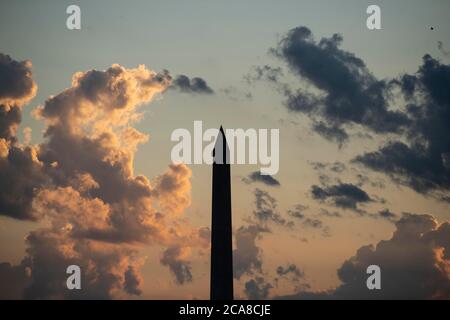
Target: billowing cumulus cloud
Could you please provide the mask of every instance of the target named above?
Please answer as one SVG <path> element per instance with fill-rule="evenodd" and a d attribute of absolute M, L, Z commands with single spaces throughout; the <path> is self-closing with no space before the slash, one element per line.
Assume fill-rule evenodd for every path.
<path fill-rule="evenodd" d="M 137 255 L 136 248 L 120 245 L 93 241 L 81 238 L 70 237 L 70 227 L 63 229 L 43 229 L 30 233 L 27 238 L 27 255 L 31 272 L 31 284 L 25 288 L 23 298 L 30 299 L 60 299 L 64 298 L 77 299 L 103 299 L 120 298 L 124 291 L 133 294 L 140 294 L 139 281 L 130 282 L 129 269 L 136 270 L 141 268 L 143 261 Z M 66 290 L 65 283 L 67 278 L 66 267 L 73 264 L 80 266 L 82 271 L 81 276 L 82 290 Z"/>
<path fill-rule="evenodd" d="M 197 77 L 190 78 L 185 75 L 179 75 L 173 79 L 172 85 L 169 87 L 172 89 L 178 90 L 185 93 L 204 94 L 213 94 L 214 90 L 210 88 L 206 81 L 204 79 Z"/>
<path fill-rule="evenodd" d="M 283 297 L 294 299 L 329 299 L 333 298 L 342 299 L 450 299 L 450 224 L 447 222 L 440 224 L 430 215 L 405 214 L 396 224 L 396 229 L 391 239 L 381 241 L 375 246 L 370 245 L 359 248 L 354 256 L 346 260 L 339 269 L 337 273 L 342 284 L 333 291 L 325 292 L 300 292 L 294 295 Z M 368 290 L 366 284 L 368 276 L 366 270 L 369 265 L 378 265 L 381 269 L 381 290 Z"/>
<path fill-rule="evenodd" d="M 390 240 L 380 242 L 376 247 L 370 246 L 361 247 L 354 256 L 345 262 L 337 272 L 343 283 L 336 291 L 336 295 L 344 297 L 359 297 L 393 299 L 448 299 L 450 295 L 450 259 L 449 255 L 450 243 L 450 226 L 448 222 L 438 225 L 436 221 L 432 216 L 407 214 L 396 223 L 396 231 Z M 382 271 L 382 290 L 368 291 L 365 285 L 365 279 L 367 278 L 366 267 L 372 264 L 379 265 Z"/>
<path fill-rule="evenodd" d="M 43 164 L 37 157 L 37 149 L 33 146 L 21 146 L 11 141 L 6 142 L 6 140 L 0 138 L 0 175 L 2 178 L 0 181 L 0 214 L 17 219 L 26 220 L 37 220 L 38 216 L 31 209 L 33 200 L 37 189 L 48 182 L 46 175 L 42 172 Z"/>
<path fill-rule="evenodd" d="M 22 106 L 35 96 L 37 90 L 37 86 L 32 77 L 31 69 L 32 65 L 30 61 L 22 61 L 20 62 L 13 59 L 10 56 L 0 53 L 0 105 L 13 106 Z"/>
<path fill-rule="evenodd" d="M 131 126 L 143 116 L 138 107 L 150 102 L 156 95 L 165 91 L 172 84 L 168 72 L 156 73 L 142 65 L 134 69 L 114 65 L 104 71 L 94 70 L 74 73 L 71 87 L 50 98 L 33 113 L 46 123 L 44 142 L 38 145 L 19 145 L 15 138 L 15 130 L 1 130 L 6 133 L 0 141 L 0 170 L 8 173 L 2 183 L 9 183 L 7 191 L 1 193 L 0 213 L 22 219 L 46 220 L 45 227 L 32 231 L 26 238 L 27 250 L 22 263 L 17 266 L 4 265 L 1 273 L 20 275 L 26 270 L 27 278 L 20 283 L 25 283 L 20 296 L 31 299 L 64 298 L 92 298 L 105 299 L 122 297 L 126 294 L 141 295 L 142 278 L 139 272 L 145 260 L 139 254 L 143 245 L 153 244 L 168 248 L 161 262 L 175 272 L 179 270 L 177 265 L 188 266 L 190 248 L 207 248 L 209 244 L 204 228 L 193 228 L 181 215 L 190 204 L 190 169 L 183 165 L 170 165 L 166 171 L 152 180 L 134 173 L 134 158 L 138 146 L 148 140 L 148 136 Z M 73 263 L 82 269 L 82 290 L 65 290 L 66 268 Z M 23 96 L 2 94 L 8 103 L 23 101 L 34 94 L 32 88 L 21 91 Z M 182 243 L 184 248 L 171 254 Z"/>
<path fill-rule="evenodd" d="M 181 215 L 185 209 L 191 205 L 191 199 L 190 194 L 191 186 L 190 182 L 191 172 L 187 166 L 177 165 L 172 164 L 166 172 L 158 177 L 156 180 L 154 192 L 157 197 L 160 206 L 163 211 L 172 213 L 175 215 Z"/>
<path fill-rule="evenodd" d="M 36 220 L 38 218 L 31 212 L 31 203 L 37 187 L 47 182 L 45 176 L 42 172 L 43 163 L 37 158 L 38 149 L 34 146 L 26 146 L 18 144 L 17 130 L 21 120 L 24 105 L 30 101 L 36 93 L 38 87 L 33 80 L 31 69 L 32 65 L 30 61 L 18 62 L 6 55 L 0 53 L 0 177 L 0 215 L 4 215 L 18 219 Z"/>

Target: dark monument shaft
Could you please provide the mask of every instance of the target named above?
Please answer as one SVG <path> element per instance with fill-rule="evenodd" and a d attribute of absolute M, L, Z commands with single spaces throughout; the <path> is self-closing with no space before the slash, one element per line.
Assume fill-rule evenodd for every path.
<path fill-rule="evenodd" d="M 233 269 L 232 246 L 232 225 L 231 202 L 231 189 L 230 166 L 228 159 L 229 152 L 224 133 L 221 127 L 214 151 L 214 158 L 212 180 L 212 216 L 211 239 L 211 269 L 210 300 L 233 300 Z M 222 161 L 216 161 L 218 157 L 222 157 Z"/>

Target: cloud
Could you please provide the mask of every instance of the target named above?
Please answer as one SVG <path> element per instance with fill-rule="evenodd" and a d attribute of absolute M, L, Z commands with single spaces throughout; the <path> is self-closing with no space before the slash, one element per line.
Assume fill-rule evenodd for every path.
<path fill-rule="evenodd" d="M 381 241 L 375 246 L 370 245 L 359 248 L 354 256 L 346 260 L 337 271 L 338 277 L 343 283 L 331 292 L 299 292 L 293 295 L 279 298 L 302 299 L 434 299 L 450 299 L 450 223 L 446 222 L 439 225 L 431 215 L 405 214 L 396 224 L 396 229 L 391 239 Z M 366 270 L 369 265 L 378 265 L 381 269 L 381 290 L 368 290 L 366 286 L 367 275 Z"/>
<path fill-rule="evenodd" d="M 332 204 L 337 207 L 345 209 L 349 209 L 360 212 L 358 205 L 374 201 L 365 191 L 358 187 L 352 184 L 348 183 L 340 183 L 338 184 L 329 186 L 321 187 L 314 184 L 311 188 L 311 193 L 313 198 L 317 200 L 324 201 L 330 199 Z"/>
<path fill-rule="evenodd" d="M 163 256 L 161 259 L 162 264 L 169 267 L 172 272 L 175 276 L 178 284 L 184 284 L 192 281 L 192 276 L 190 263 L 187 259 L 189 255 L 189 248 L 183 247 L 171 247 L 164 251 Z"/>
<path fill-rule="evenodd" d="M 295 218 L 302 219 L 306 216 L 305 215 L 304 210 L 305 212 L 308 208 L 309 207 L 299 204 L 297 204 L 293 209 L 289 209 L 287 214 Z"/>
<path fill-rule="evenodd" d="M 37 158 L 37 149 L 32 146 L 20 146 L 10 142 L 6 144 L 5 140 L 0 139 L 0 150 L 3 143 L 4 149 L 3 155 L 0 154 L 0 175 L 2 178 L 0 181 L 0 215 L 4 215 L 13 218 L 23 220 L 31 220 L 36 221 L 39 217 L 32 210 L 32 202 L 37 189 L 48 182 L 46 175 L 42 171 L 43 163 Z"/>
<path fill-rule="evenodd" d="M 392 133 L 394 138 L 377 150 L 360 155 L 353 160 L 375 171 L 384 172 L 396 182 L 410 187 L 420 193 L 431 196 L 447 202 L 450 183 L 450 166 L 449 115 L 450 97 L 447 89 L 450 84 L 450 66 L 444 64 L 427 54 L 423 58 L 423 62 L 415 74 L 405 74 L 395 79 L 379 80 L 370 71 L 363 60 L 352 53 L 341 49 L 343 38 L 339 33 L 317 41 L 308 27 L 297 27 L 288 32 L 271 52 L 287 64 L 292 72 L 302 80 L 306 80 L 300 88 L 292 89 L 281 76 L 273 77 L 267 81 L 277 84 L 276 88 L 285 96 L 288 110 L 305 114 L 312 120 L 314 130 L 327 139 L 335 142 L 341 146 L 349 140 L 348 129 L 357 125 L 363 129 L 368 129 L 377 134 Z M 253 78 L 264 79 L 264 73 L 277 68 L 267 67 L 258 68 Z M 437 47 L 444 49 L 441 41 Z M 358 135 L 368 135 L 364 132 Z"/>
<path fill-rule="evenodd" d="M 190 181 L 191 175 L 191 171 L 187 166 L 171 164 L 166 172 L 156 178 L 155 187 L 153 191 L 159 202 L 159 205 L 162 210 L 166 212 L 171 212 L 172 214 L 177 216 L 182 214 L 186 208 L 191 205 L 191 199 L 190 195 L 191 187 Z"/>
<path fill-rule="evenodd" d="M 322 231 L 322 236 L 326 237 L 330 236 L 330 228 L 324 224 L 322 220 L 321 220 L 316 217 L 308 217 L 306 213 L 309 207 L 298 204 L 292 209 L 287 210 L 288 215 L 296 219 L 301 222 L 301 226 L 304 228 L 310 228 L 320 230 Z M 333 213 L 329 213 L 328 217 L 329 216 L 335 217 Z M 319 215 L 327 216 L 322 211 Z"/>
<path fill-rule="evenodd" d="M 309 218 L 306 218 L 303 223 L 304 226 L 314 228 L 321 229 L 323 226 L 323 222 L 321 220 Z"/>
<path fill-rule="evenodd" d="M 277 212 L 277 200 L 267 192 L 257 188 L 254 190 L 255 200 L 255 209 L 252 216 L 246 219 L 249 224 L 245 226 L 241 226 L 235 233 L 236 248 L 233 252 L 234 273 L 234 277 L 239 280 L 244 275 L 253 276 L 257 274 L 262 275 L 262 249 L 258 246 L 257 241 L 261 239 L 265 233 L 271 232 L 268 226 L 272 223 L 281 226 L 285 226 L 289 228 L 293 226 L 293 222 L 285 219 Z M 255 286 L 258 282 L 252 283 L 248 282 L 252 289 L 257 290 Z"/>
<path fill-rule="evenodd" d="M 133 266 L 129 266 L 127 270 L 124 275 L 124 288 L 127 293 L 134 295 L 141 295 L 142 291 L 140 287 L 143 281 L 141 275 L 137 272 Z"/>
<path fill-rule="evenodd" d="M 251 173 L 246 177 L 241 180 L 249 184 L 255 182 L 259 182 L 264 184 L 268 186 L 280 186 L 280 182 L 275 178 L 269 175 L 261 175 L 260 171 L 255 171 Z"/>
<path fill-rule="evenodd" d="M 382 210 L 381 210 L 373 216 L 376 218 L 377 217 L 385 219 L 391 222 L 393 222 L 397 221 L 398 217 L 397 214 L 396 214 L 392 212 L 388 209 L 387 208 Z"/>
<path fill-rule="evenodd" d="M 320 162 L 312 162 L 310 163 L 313 169 L 319 171 L 326 170 L 324 169 L 329 170 L 336 173 L 341 173 L 345 171 L 346 170 L 346 166 L 344 163 L 337 161 L 336 161 L 332 163 Z"/>
<path fill-rule="evenodd" d="M 252 99 L 252 96 L 251 92 L 249 92 L 243 91 L 233 86 L 229 86 L 220 90 L 223 94 L 231 100 L 236 101 L 248 101 Z"/>
<path fill-rule="evenodd" d="M 438 49 L 443 55 L 447 57 L 450 56 L 450 51 L 449 51 L 444 48 L 444 45 L 442 41 L 438 41 Z"/>
<path fill-rule="evenodd" d="M 234 278 L 239 279 L 245 274 L 252 275 L 256 272 L 261 272 L 262 264 L 261 254 L 262 250 L 257 246 L 256 241 L 260 238 L 263 233 L 269 232 L 268 228 L 256 225 L 250 225 L 248 226 L 243 226 L 238 229 L 235 234 L 236 244 L 236 248 L 233 252 L 234 269 Z"/>
<path fill-rule="evenodd" d="M 270 283 L 267 283 L 263 277 L 256 277 L 255 279 L 251 279 L 245 283 L 245 287 L 244 291 L 247 296 L 250 300 L 258 300 L 267 299 L 269 295 L 270 289 L 274 288 L 273 287 Z"/>
<path fill-rule="evenodd" d="M 244 76 L 244 80 L 249 84 L 250 84 L 256 81 L 262 81 L 260 80 L 271 82 L 276 84 L 280 82 L 281 78 L 282 76 L 283 78 L 283 72 L 281 68 L 279 67 L 273 67 L 269 65 L 266 65 L 262 66 L 256 66 L 252 67 L 249 73 Z"/>
<path fill-rule="evenodd" d="M 0 105 L 6 106 L 10 107 L 16 105 L 22 106 L 31 100 L 35 95 L 37 90 L 37 86 L 32 77 L 31 69 L 32 65 L 30 61 L 22 61 L 20 62 L 13 59 L 10 56 L 0 53 Z"/>
<path fill-rule="evenodd" d="M 292 276 L 293 281 L 298 281 L 305 276 L 303 271 L 298 268 L 295 264 L 290 264 L 285 267 L 282 266 L 278 266 L 276 270 L 277 275 L 281 277 L 285 277 L 291 274 L 292 274 L 293 278 Z"/>
<path fill-rule="evenodd" d="M 30 269 L 26 267 L 26 261 L 16 266 L 13 266 L 9 263 L 0 263 L 0 283 L 2 284 L 0 287 L 0 300 L 12 299 L 17 300 L 22 298 L 22 293 L 25 288 L 29 285 L 30 281 Z"/>
<path fill-rule="evenodd" d="M 340 48 L 344 37 L 336 33 L 329 38 L 322 38 L 319 42 L 315 40 L 311 31 L 306 27 L 293 28 L 282 38 L 277 47 L 271 50 L 273 54 L 286 62 L 292 71 L 302 79 L 315 87 L 316 91 L 307 91 L 301 88 L 294 90 L 283 84 L 287 108 L 291 111 L 307 114 L 316 122 L 313 129 L 327 139 L 336 141 L 341 145 L 349 138 L 344 126 L 356 124 L 364 126 L 377 133 L 400 132 L 409 122 L 407 117 L 403 113 L 389 109 L 389 96 L 385 93 L 390 85 L 384 81 L 376 79 L 366 66 L 363 60 L 351 53 Z"/>
<path fill-rule="evenodd" d="M 273 222 L 279 225 L 283 225 L 290 227 L 293 223 L 288 221 L 279 214 L 277 210 L 277 203 L 276 199 L 269 194 L 269 193 L 258 188 L 256 188 L 254 192 L 255 198 L 255 206 L 256 208 L 253 213 L 259 223 Z"/>
<path fill-rule="evenodd" d="M 23 298 L 28 299 L 108 299 L 121 297 L 123 290 L 136 295 L 140 292 L 130 281 L 129 267 L 135 270 L 140 269 L 143 261 L 138 258 L 136 249 L 126 246 L 120 246 L 113 244 L 95 242 L 84 239 L 78 239 L 68 236 L 70 228 L 68 227 L 62 230 L 44 229 L 31 232 L 27 237 L 27 256 L 30 262 L 29 267 L 31 271 L 31 284 L 24 289 Z M 66 268 L 72 264 L 80 266 L 82 278 L 81 277 L 82 290 L 67 290 L 65 284 L 67 277 Z"/>
<path fill-rule="evenodd" d="M 320 122 L 316 122 L 313 126 L 313 130 L 320 135 L 328 140 L 338 143 L 339 147 L 341 147 L 348 141 L 349 137 L 346 131 L 340 127 L 335 125 L 327 125 L 325 122 L 321 121 Z"/>
<path fill-rule="evenodd" d="M 322 207 L 319 211 L 319 215 L 321 216 L 337 218 L 342 216 L 339 212 L 333 211 L 329 211 L 323 208 Z"/>
<path fill-rule="evenodd" d="M 171 77 L 167 72 L 159 73 L 149 70 L 142 65 L 130 70 L 116 64 L 103 71 L 94 70 L 74 73 L 72 80 L 72 86 L 49 98 L 33 114 L 46 124 L 43 143 L 36 145 L 19 145 L 11 134 L 0 138 L 0 172 L 7 172 L 1 182 L 0 213 L 20 219 L 46 220 L 43 226 L 29 233 L 26 240 L 27 250 L 21 265 L 0 269 L 5 273 L 26 268 L 30 275 L 21 297 L 33 299 L 70 298 L 97 299 L 120 298 L 127 294 L 141 295 L 142 278 L 139 272 L 145 260 L 139 253 L 143 245 L 156 245 L 167 248 L 161 262 L 172 270 L 179 281 L 179 272 L 185 272 L 183 281 L 189 281 L 189 255 L 191 248 L 204 249 L 210 245 L 203 228 L 192 227 L 182 214 L 191 203 L 190 169 L 184 165 L 170 165 L 165 172 L 151 180 L 134 172 L 134 159 L 138 146 L 148 140 L 147 135 L 134 128 L 133 124 L 142 118 L 139 107 L 150 102 L 171 85 Z M 82 272 L 82 291 L 65 289 L 66 268 L 72 264 L 80 265 Z M 24 101 L 23 97 L 13 96 L 20 101 Z"/>
<path fill-rule="evenodd" d="M 190 78 L 185 75 L 178 75 L 173 81 L 170 87 L 171 89 L 175 89 L 185 93 L 204 94 L 214 94 L 214 90 L 209 87 L 207 83 L 204 79 L 198 77 Z"/>
<path fill-rule="evenodd" d="M 446 193 L 450 188 L 450 130 L 448 124 L 450 120 L 450 95 L 447 89 L 450 84 L 450 66 L 442 64 L 428 55 L 424 55 L 422 64 L 416 74 L 412 75 L 407 74 L 393 81 L 401 90 L 407 103 L 407 111 L 412 121 L 406 136 L 406 141 L 390 141 L 378 150 L 366 153 L 356 157 L 354 161 L 376 171 L 382 172 L 390 176 L 394 181 L 407 186 L 422 194 Z"/>
<path fill-rule="evenodd" d="M 17 130 L 22 118 L 23 106 L 35 96 L 38 87 L 33 80 L 31 69 L 32 65 L 30 61 L 19 62 L 6 55 L 0 53 L 0 174 L 1 178 L 0 183 L 0 215 L 5 215 L 9 217 L 24 220 L 36 220 L 37 218 L 31 211 L 32 201 L 36 188 L 47 182 L 45 175 L 41 171 L 43 165 L 38 158 L 38 148 L 31 146 L 19 145 L 17 137 Z"/>

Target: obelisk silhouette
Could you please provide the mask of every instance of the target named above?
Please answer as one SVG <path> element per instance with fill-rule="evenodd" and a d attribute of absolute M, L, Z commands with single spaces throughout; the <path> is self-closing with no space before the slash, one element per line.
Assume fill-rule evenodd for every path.
<path fill-rule="evenodd" d="M 212 194 L 212 216 L 211 239 L 211 265 L 210 300 L 233 300 L 233 270 L 232 247 L 232 224 L 231 201 L 231 185 L 230 170 L 229 151 L 224 131 L 221 126 L 217 137 L 213 153 Z"/>

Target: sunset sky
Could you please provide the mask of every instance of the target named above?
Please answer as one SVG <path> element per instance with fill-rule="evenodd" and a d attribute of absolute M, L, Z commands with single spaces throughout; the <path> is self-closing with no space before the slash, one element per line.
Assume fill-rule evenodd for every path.
<path fill-rule="evenodd" d="M 2 1 L 0 8 L 0 298 L 55 299 L 209 299 L 209 245 L 211 214 L 211 167 L 207 165 L 172 165 L 170 134 L 179 127 L 193 131 L 194 120 L 202 120 L 204 128 L 280 129 L 279 172 L 271 178 L 258 175 L 259 165 L 232 165 L 232 200 L 234 243 L 235 297 L 239 299 L 315 298 L 450 298 L 450 1 L 431 1 L 260 1 Z M 66 266 L 78 263 L 83 271 L 83 289 L 72 293 L 65 288 Z M 383 290 L 369 293 L 365 287 L 366 267 L 372 263 L 381 266 Z M 381 6 L 382 30 L 368 30 L 366 8 L 370 3 Z M 81 7 L 81 30 L 66 29 L 66 7 L 72 3 Z"/>

